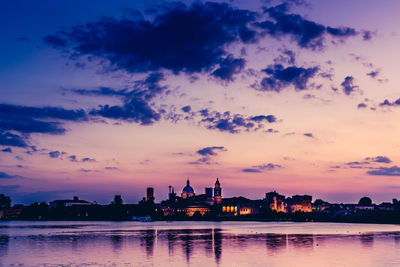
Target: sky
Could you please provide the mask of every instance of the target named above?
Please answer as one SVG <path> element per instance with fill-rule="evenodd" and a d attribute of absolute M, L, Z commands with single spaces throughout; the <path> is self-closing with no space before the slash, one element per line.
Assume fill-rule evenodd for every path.
<path fill-rule="evenodd" d="M 204 187 L 212 187 L 218 176 L 221 183 L 223 197 L 242 196 L 259 200 L 268 192 L 275 190 L 283 195 L 308 194 L 329 202 L 352 203 L 367 195 L 378 203 L 400 197 L 400 125 L 398 121 L 400 113 L 400 79 L 398 72 L 400 34 L 398 30 L 400 2 L 363 0 L 311 1 L 193 1 L 34 1 L 0 1 L 0 192 L 10 196 L 14 203 L 28 203 L 70 198 L 76 195 L 83 199 L 108 204 L 116 194 L 120 194 L 126 203 L 135 203 L 145 195 L 146 187 L 154 187 L 156 201 L 166 200 L 170 184 L 179 194 L 189 178 L 196 194 L 204 193 Z"/>

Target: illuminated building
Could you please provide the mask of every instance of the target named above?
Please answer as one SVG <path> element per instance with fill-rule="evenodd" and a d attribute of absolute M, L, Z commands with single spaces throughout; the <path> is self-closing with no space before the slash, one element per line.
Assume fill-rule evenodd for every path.
<path fill-rule="evenodd" d="M 312 196 L 306 195 L 296 195 L 291 198 L 287 198 L 285 202 L 286 207 L 286 211 L 290 213 L 299 212 L 312 212 L 312 206 L 311 202 L 312 200 Z"/>
<path fill-rule="evenodd" d="M 194 204 L 190 205 L 185 205 L 180 207 L 176 207 L 175 212 L 179 214 L 179 213 L 182 214 L 182 213 L 190 217 L 195 215 L 199 215 L 203 216 L 209 213 L 210 212 L 210 208 L 209 205 L 203 204 Z"/>
<path fill-rule="evenodd" d="M 266 195 L 265 200 L 267 205 L 271 210 L 279 212 L 286 212 L 285 207 L 285 196 L 279 194 L 275 191 L 273 192 L 266 193 Z"/>
<path fill-rule="evenodd" d="M 181 195 L 182 198 L 185 199 L 190 198 L 195 196 L 194 189 L 190 186 L 190 182 L 188 178 L 187 180 L 187 184 L 183 189 Z"/>
<path fill-rule="evenodd" d="M 235 198 L 224 199 L 222 200 L 221 213 L 223 215 L 229 216 L 250 215 L 259 214 L 260 210 L 261 202 L 257 200 L 252 200 L 242 197 L 233 197 Z"/>
<path fill-rule="evenodd" d="M 220 204 L 222 203 L 222 189 L 220 185 L 220 183 L 218 179 L 218 177 L 215 183 L 214 190 L 214 203 L 219 205 Z"/>

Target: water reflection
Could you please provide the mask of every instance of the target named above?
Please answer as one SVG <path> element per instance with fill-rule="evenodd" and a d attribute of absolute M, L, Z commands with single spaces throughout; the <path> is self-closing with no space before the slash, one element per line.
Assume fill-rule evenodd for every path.
<path fill-rule="evenodd" d="M 111 235 L 110 237 L 114 253 L 118 253 L 122 248 L 123 244 L 123 236 L 121 235 Z"/>
<path fill-rule="evenodd" d="M 400 262 L 400 256 L 396 252 L 399 247 L 400 239 L 400 232 L 386 233 L 376 233 L 331 235 L 279 233 L 257 233 L 249 231 L 245 233 L 240 233 L 233 231 L 228 227 L 214 227 L 199 229 L 194 228 L 128 229 L 123 230 L 90 228 L 77 231 L 74 227 L 69 231 L 62 227 L 46 228 L 51 230 L 45 234 L 41 233 L 25 235 L 20 234 L 24 228 L 20 227 L 12 235 L 0 232 L 0 265 L 8 266 L 12 264 L 17 265 L 38 266 L 49 265 L 101 265 L 108 266 L 112 265 L 123 266 L 210 266 L 214 265 L 223 266 L 250 266 L 279 265 L 288 266 L 295 265 L 299 266 L 313 258 L 313 266 L 337 265 L 333 258 L 339 258 L 349 262 L 348 266 L 382 266 L 386 262 Z M 355 258 L 354 255 L 365 255 L 372 256 Z M 377 257 L 383 253 L 385 258 Z M 356 260 L 360 262 L 350 262 Z"/>
<path fill-rule="evenodd" d="M 9 236 L 5 235 L 1 235 L 3 236 L 0 236 L 0 260 L 3 256 L 7 255 L 8 251 L 9 240 Z"/>
<path fill-rule="evenodd" d="M 297 248 L 306 249 L 312 249 L 314 244 L 314 236 L 312 235 L 289 235 L 288 238 L 289 244 Z"/>
<path fill-rule="evenodd" d="M 156 237 L 156 233 L 155 230 L 144 230 L 146 231 L 142 231 L 140 236 L 141 244 L 142 248 L 144 246 L 145 248 L 147 258 L 148 257 L 153 257 L 154 243 Z"/>
<path fill-rule="evenodd" d="M 361 245 L 362 243 L 363 247 L 371 247 L 373 246 L 374 238 L 374 234 L 361 234 L 360 237 Z"/>
<path fill-rule="evenodd" d="M 186 230 L 182 230 L 181 236 L 182 244 L 182 248 L 185 254 L 187 263 L 189 263 L 191 254 L 192 254 L 193 248 L 193 241 L 195 236 L 193 235 L 195 234 L 192 230 L 188 229 L 184 229 Z"/>
<path fill-rule="evenodd" d="M 267 249 L 274 252 L 278 252 L 283 249 L 287 247 L 287 235 L 273 234 L 267 234 L 265 237 Z"/>
<path fill-rule="evenodd" d="M 169 256 L 173 256 L 174 252 L 174 249 L 177 238 L 177 234 L 173 231 L 169 231 L 167 234 L 168 246 L 168 250 Z"/>

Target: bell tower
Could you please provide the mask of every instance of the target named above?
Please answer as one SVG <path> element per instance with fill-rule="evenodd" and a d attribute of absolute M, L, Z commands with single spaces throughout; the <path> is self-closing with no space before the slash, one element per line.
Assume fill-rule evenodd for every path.
<path fill-rule="evenodd" d="M 222 203 L 222 189 L 220 185 L 220 184 L 218 177 L 215 183 L 214 190 L 214 204 L 218 204 L 218 205 Z"/>

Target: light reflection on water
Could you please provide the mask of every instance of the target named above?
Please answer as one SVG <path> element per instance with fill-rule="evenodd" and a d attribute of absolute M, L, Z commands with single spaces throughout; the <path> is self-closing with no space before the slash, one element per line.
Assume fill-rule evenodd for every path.
<path fill-rule="evenodd" d="M 392 225 L 309 223 L 230 222 L 154 222 L 150 223 L 128 222 L 0 222 L 0 266 L 16 265 L 31 266 L 199 266 L 203 267 L 212 266 L 400 266 L 400 226 Z"/>

